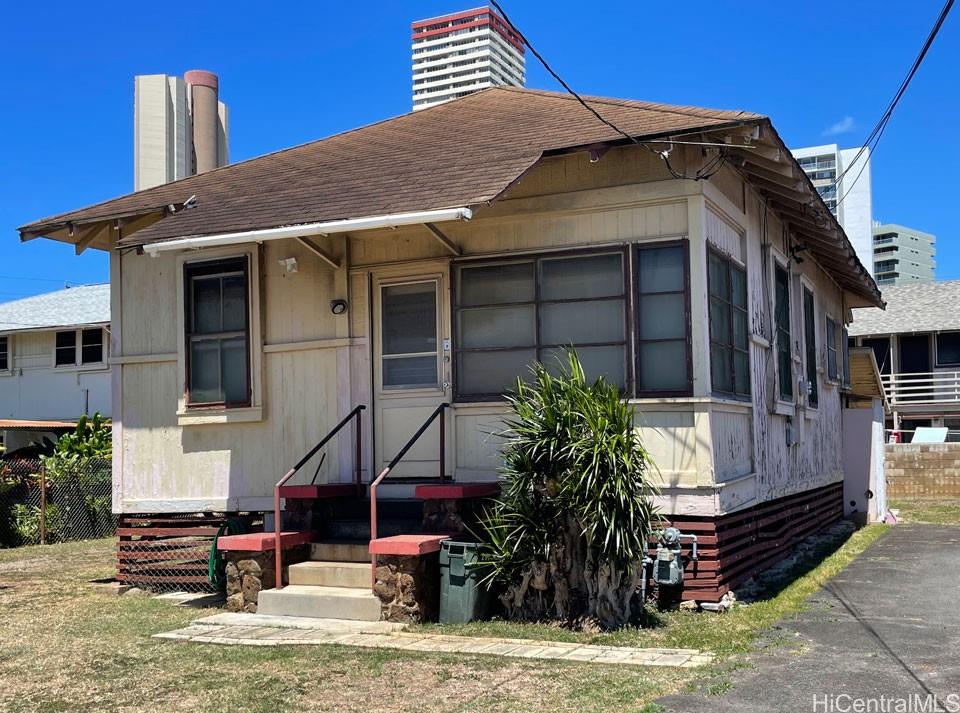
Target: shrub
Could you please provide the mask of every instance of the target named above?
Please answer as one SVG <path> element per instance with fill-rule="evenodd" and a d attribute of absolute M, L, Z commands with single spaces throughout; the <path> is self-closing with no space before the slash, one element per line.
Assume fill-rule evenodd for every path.
<path fill-rule="evenodd" d="M 576 354 L 571 351 L 561 373 L 553 377 L 541 363 L 532 367 L 532 384 L 518 381 L 515 392 L 507 396 L 512 413 L 506 421 L 502 493 L 482 519 L 485 539 L 481 564 L 488 569 L 486 580 L 503 588 L 501 599 L 510 618 L 555 619 L 571 625 L 587 619 L 607 628 L 621 626 L 630 620 L 634 599 L 643 576 L 642 562 L 655 515 L 651 500 L 656 490 L 650 479 L 651 462 L 635 431 L 633 409 L 623 401 L 616 386 L 601 380 L 588 384 Z"/>

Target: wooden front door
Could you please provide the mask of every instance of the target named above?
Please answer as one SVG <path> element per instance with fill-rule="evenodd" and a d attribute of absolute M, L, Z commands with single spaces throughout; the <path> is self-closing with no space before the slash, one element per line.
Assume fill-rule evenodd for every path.
<path fill-rule="evenodd" d="M 445 274 L 439 272 L 401 276 L 375 276 L 373 302 L 375 420 L 375 459 L 377 473 L 384 468 L 450 392 L 449 312 Z M 409 478 L 440 478 L 439 423 L 437 419 L 390 474 L 390 480 Z M 449 418 L 447 413 L 438 418 Z"/>

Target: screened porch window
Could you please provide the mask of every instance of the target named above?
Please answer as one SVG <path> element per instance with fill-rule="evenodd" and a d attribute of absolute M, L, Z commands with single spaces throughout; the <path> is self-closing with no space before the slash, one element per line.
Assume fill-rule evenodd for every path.
<path fill-rule="evenodd" d="M 712 389 L 716 392 L 742 397 L 750 396 L 750 374 L 746 271 L 727 257 L 709 248 L 708 255 L 709 320 Z"/>
<path fill-rule="evenodd" d="M 689 295 L 688 288 L 687 248 L 685 242 L 666 245 L 641 246 L 637 248 L 637 327 L 637 395 L 685 395 L 691 392 Z"/>
<path fill-rule="evenodd" d="M 791 400 L 793 396 L 792 369 L 792 355 L 790 321 L 790 302 L 789 275 L 787 271 L 779 265 L 775 266 L 775 312 L 778 391 L 781 400 Z"/>
<path fill-rule="evenodd" d="M 7 371 L 10 369 L 9 340 L 8 336 L 0 336 L 0 371 Z"/>
<path fill-rule="evenodd" d="M 248 290 L 248 258 L 241 258 L 187 264 L 185 268 L 186 314 L 187 400 L 190 406 L 246 406 L 250 404 Z"/>
<path fill-rule="evenodd" d="M 623 251 L 612 252 L 542 257 L 458 267 L 456 290 L 456 394 L 463 399 L 485 399 L 498 398 L 513 387 L 518 377 L 527 378 L 530 364 L 540 360 L 550 371 L 557 370 L 565 360 L 565 348 L 575 347 L 589 379 L 603 377 L 623 390 L 626 385 L 626 280 Z"/>

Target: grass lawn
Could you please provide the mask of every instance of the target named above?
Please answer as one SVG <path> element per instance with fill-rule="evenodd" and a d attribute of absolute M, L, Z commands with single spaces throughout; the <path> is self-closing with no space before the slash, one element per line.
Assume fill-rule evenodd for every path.
<path fill-rule="evenodd" d="M 362 649 L 339 646 L 269 647 L 227 647 L 152 640 L 150 634 L 176 628 L 213 611 L 180 608 L 148 598 L 116 597 L 97 592 L 85 582 L 113 575 L 114 540 L 0 550 L 0 681 L 0 710 L 9 711 L 349 711 L 545 711 L 657 710 L 650 701 L 691 684 L 703 671 L 606 666 Z M 478 633 L 521 638 L 586 639 L 613 644 L 702 648 L 724 655 L 745 651 L 761 629 L 796 610 L 805 598 L 884 532 L 882 526 L 859 531 L 811 571 L 773 597 L 723 616 L 680 612 L 658 615 L 654 627 L 589 637 L 549 627 L 494 622 L 463 627 L 436 627 L 448 633 Z M 723 691 L 722 666 L 705 674 L 716 678 L 708 690 Z"/>
<path fill-rule="evenodd" d="M 925 523 L 947 525 L 960 525 L 960 498 L 954 498 L 928 499 L 906 499 L 892 500 L 887 504 L 891 509 L 899 510 L 899 521 L 906 523 Z"/>

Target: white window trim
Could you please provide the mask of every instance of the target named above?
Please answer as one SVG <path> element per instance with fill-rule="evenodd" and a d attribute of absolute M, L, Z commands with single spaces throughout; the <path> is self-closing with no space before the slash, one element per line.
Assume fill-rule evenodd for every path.
<path fill-rule="evenodd" d="M 444 275 L 439 273 L 427 273 L 422 276 L 398 277 L 384 277 L 376 280 L 376 294 L 375 346 L 378 363 L 376 367 L 378 391 L 382 394 L 404 394 L 408 395 L 445 393 L 445 379 L 443 358 L 445 353 L 443 349 L 443 305 Z M 436 322 L 437 344 L 436 356 L 437 364 L 437 383 L 432 385 L 387 386 L 383 385 L 383 362 L 385 357 L 382 346 L 383 326 L 383 290 L 389 287 L 420 284 L 433 283 L 435 288 L 436 302 Z"/>
<path fill-rule="evenodd" d="M 178 255 L 176 262 L 177 298 L 177 372 L 178 394 L 176 417 L 179 426 L 190 426 L 214 424 L 245 423 L 262 421 L 264 417 L 263 390 L 263 349 L 261 319 L 260 274 L 260 260 L 259 245 L 231 246 L 220 248 L 205 249 L 200 252 Z M 237 407 L 188 407 L 186 402 L 187 384 L 186 360 L 185 267 L 190 264 L 245 256 L 248 260 L 249 345 L 251 402 L 249 406 Z"/>
<path fill-rule="evenodd" d="M 109 340 L 104 326 L 90 325 L 73 329 L 59 329 L 53 330 L 54 337 L 51 367 L 58 372 L 84 372 L 103 371 L 109 369 Z M 102 342 L 101 361 L 82 363 L 82 335 L 84 331 L 100 330 Z M 74 364 L 56 365 L 56 334 L 72 331 L 75 333 L 75 351 Z M 8 360 L 12 367 L 12 358 Z M 0 372 L 1 375 L 7 372 Z"/>
<path fill-rule="evenodd" d="M 816 375 L 818 400 L 817 404 L 810 404 L 808 394 L 803 394 L 803 402 L 808 418 L 813 416 L 812 411 L 818 411 L 822 393 L 821 382 L 823 381 L 820 377 L 823 372 L 818 346 L 824 342 L 819 333 L 818 307 L 820 302 L 816 288 L 810 279 L 805 274 L 799 274 L 799 288 L 801 307 L 801 317 L 803 340 L 803 347 L 801 355 L 802 363 L 802 374 L 805 381 L 808 375 L 808 366 L 807 362 L 808 346 L 806 342 L 806 327 L 805 292 L 809 291 L 813 301 L 814 351 L 814 371 Z"/>
<path fill-rule="evenodd" d="M 789 305 L 790 315 L 791 345 L 790 343 L 791 364 L 797 360 L 794 351 L 795 310 L 792 301 L 792 277 L 788 260 L 781 252 L 771 245 L 770 250 L 770 259 L 768 264 L 770 289 L 769 302 L 769 313 L 771 317 L 772 337 L 769 347 L 773 350 L 774 380 L 774 401 L 773 412 L 778 415 L 787 416 L 794 416 L 796 411 L 797 387 L 792 368 L 790 377 L 792 381 L 793 395 L 793 400 L 784 400 L 780 395 L 780 377 L 777 350 L 776 299 L 776 268 L 780 267 L 788 274 L 788 284 L 787 297 Z"/>

